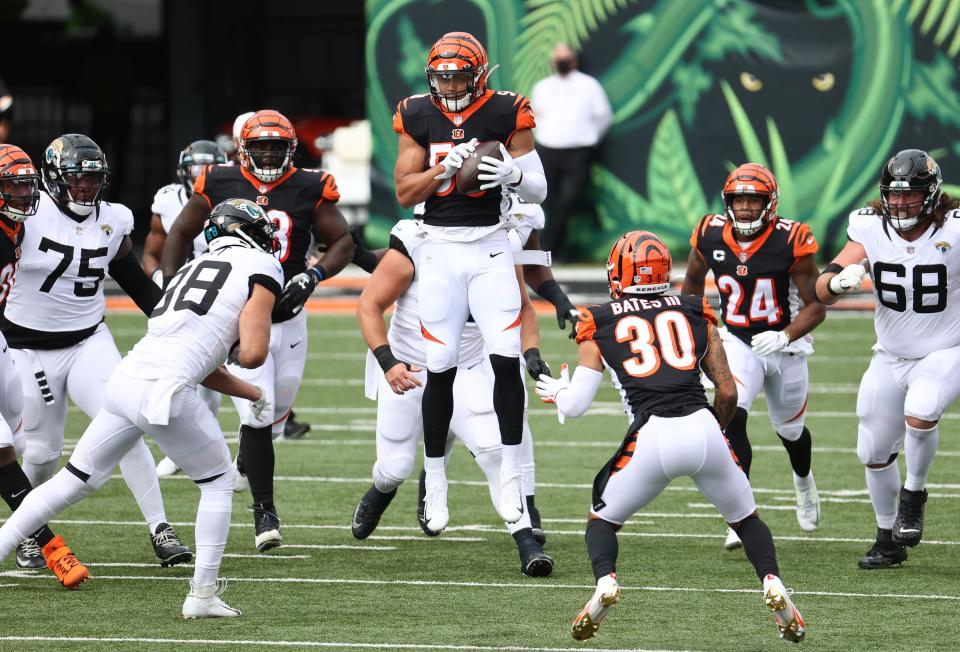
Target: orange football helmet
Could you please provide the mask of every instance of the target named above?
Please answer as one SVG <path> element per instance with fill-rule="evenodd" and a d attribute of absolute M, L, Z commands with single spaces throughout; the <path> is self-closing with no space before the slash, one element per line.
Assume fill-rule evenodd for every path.
<path fill-rule="evenodd" d="M 30 158 L 21 148 L 7 144 L 0 144 L 0 214 L 16 222 L 22 222 L 28 217 L 36 213 L 40 199 L 40 177 Z"/>
<path fill-rule="evenodd" d="M 753 235 L 767 224 L 776 220 L 779 197 L 779 189 L 777 181 L 772 172 L 763 166 L 753 163 L 746 163 L 733 170 L 727 178 L 722 191 L 722 198 L 726 213 L 735 229 L 742 235 Z M 737 221 L 732 206 L 732 200 L 737 195 L 763 195 L 767 197 L 767 204 L 761 211 L 757 219 L 747 222 Z"/>
<path fill-rule="evenodd" d="M 631 231 L 620 237 L 614 244 L 607 261 L 607 273 L 610 293 L 612 298 L 619 299 L 625 294 L 659 294 L 669 289 L 672 258 L 667 246 L 654 234 L 646 231 Z"/>
<path fill-rule="evenodd" d="M 241 129 L 238 141 L 238 157 L 241 165 L 257 178 L 267 183 L 275 181 L 284 175 L 292 166 L 294 153 L 298 143 L 295 130 L 289 119 L 276 110 L 259 110 L 247 119 Z"/>
<path fill-rule="evenodd" d="M 487 55 L 483 46 L 478 39 L 466 32 L 449 32 L 434 43 L 428 55 L 425 71 L 431 95 L 442 109 L 449 112 L 461 112 L 474 100 L 478 98 L 485 92 L 487 79 L 491 71 L 488 67 Z"/>

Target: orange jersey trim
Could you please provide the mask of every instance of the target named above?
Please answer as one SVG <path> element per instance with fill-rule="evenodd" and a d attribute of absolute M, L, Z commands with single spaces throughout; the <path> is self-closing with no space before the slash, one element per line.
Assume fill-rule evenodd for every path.
<path fill-rule="evenodd" d="M 521 324 L 521 315 L 519 312 L 518 315 L 515 321 L 510 324 L 510 325 L 503 329 L 504 332 L 520 326 Z"/>
<path fill-rule="evenodd" d="M 280 185 L 296 172 L 297 168 L 293 166 L 277 180 L 268 183 L 260 180 L 245 168 L 240 166 L 241 175 L 251 184 L 258 193 L 261 192 L 261 187 L 267 187 L 265 192 L 269 192 Z"/>
<path fill-rule="evenodd" d="M 736 239 L 733 233 L 733 228 L 732 224 L 728 222 L 723 229 L 723 240 L 734 254 L 745 256 L 740 258 L 741 262 L 746 262 L 753 255 L 762 248 L 773 232 L 775 227 L 773 223 L 768 224 L 764 233 L 759 237 L 754 240 L 749 242 L 744 249 Z"/>
<path fill-rule="evenodd" d="M 593 340 L 597 329 L 595 319 L 592 313 L 587 307 L 580 311 L 579 319 L 576 326 L 576 332 L 575 341 L 579 344 L 588 340 Z"/>
<path fill-rule="evenodd" d="M 448 112 L 444 110 L 434 101 L 434 104 L 449 121 L 455 126 L 459 127 L 465 122 L 482 106 L 493 97 L 494 91 L 488 89 L 478 98 L 472 102 L 464 111 L 457 113 Z M 461 118 L 459 124 L 454 120 L 458 116 Z"/>
<path fill-rule="evenodd" d="M 703 300 L 703 315 L 706 320 L 715 326 L 719 325 L 718 324 L 718 319 L 714 310 L 707 299 L 704 295 Z"/>
<path fill-rule="evenodd" d="M 424 338 L 430 341 L 438 343 L 442 345 L 446 345 L 446 344 L 431 334 L 425 327 L 421 322 L 421 332 Z"/>

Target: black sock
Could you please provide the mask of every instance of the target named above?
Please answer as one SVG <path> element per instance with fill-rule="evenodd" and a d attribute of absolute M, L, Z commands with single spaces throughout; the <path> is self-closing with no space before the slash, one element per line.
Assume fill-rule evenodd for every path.
<path fill-rule="evenodd" d="M 741 522 L 740 526 L 736 531 L 743 545 L 747 558 L 753 565 L 761 582 L 767 575 L 772 574 L 779 577 L 779 570 L 776 558 L 776 553 L 771 533 L 767 525 L 755 514 Z"/>
<path fill-rule="evenodd" d="M 618 553 L 618 542 L 614 525 L 601 519 L 591 519 L 586 526 L 585 539 L 594 574 L 596 580 L 615 572 Z"/>
<path fill-rule="evenodd" d="M 733 417 L 724 432 L 726 437 L 744 472 L 749 479 L 750 468 L 752 461 L 752 448 L 748 438 L 746 428 L 748 415 L 746 410 L 738 407 Z"/>
<path fill-rule="evenodd" d="M 458 369 L 454 368 L 441 372 L 434 372 L 428 371 L 426 384 L 422 396 L 421 403 L 422 407 L 425 455 L 432 458 L 443 457 L 445 453 L 446 442 L 453 411 L 453 385 Z"/>
<path fill-rule="evenodd" d="M 273 493 L 273 485 L 275 458 L 272 440 L 272 426 L 254 427 L 241 424 L 240 431 L 240 454 L 243 460 L 244 471 L 249 482 L 254 503 L 272 507 L 274 498 Z"/>
<path fill-rule="evenodd" d="M 32 488 L 31 484 L 22 469 L 17 462 L 14 461 L 0 467 L 0 496 L 8 505 L 13 512 L 17 510 Z M 45 524 L 30 536 L 36 538 L 38 544 L 42 547 L 55 537 L 53 533 Z"/>
<path fill-rule="evenodd" d="M 811 465 L 812 441 L 810 433 L 805 426 L 800 436 L 797 440 L 793 441 L 788 440 L 778 434 L 784 447 L 787 451 L 794 472 L 801 477 L 805 477 L 809 474 Z"/>
<path fill-rule="evenodd" d="M 524 403 L 525 396 L 518 358 L 491 354 L 490 359 L 495 378 L 493 396 L 493 403 L 501 433 L 501 440 L 504 445 L 516 445 L 521 443 Z"/>
<path fill-rule="evenodd" d="M 385 493 L 380 491 L 375 485 L 372 484 L 364 496 L 364 500 L 381 509 L 381 511 L 386 509 L 386 508 L 397 494 L 397 488 Z"/>

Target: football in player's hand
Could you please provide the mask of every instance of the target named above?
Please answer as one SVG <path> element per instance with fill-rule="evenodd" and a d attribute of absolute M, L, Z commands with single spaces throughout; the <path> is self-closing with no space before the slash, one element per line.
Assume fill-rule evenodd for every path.
<path fill-rule="evenodd" d="M 499 141 L 484 141 L 476 144 L 474 151 L 465 158 L 456 176 L 456 186 L 460 193 L 465 194 L 480 192 L 480 187 L 484 182 L 477 178 L 483 172 L 478 169 L 482 157 L 489 156 L 499 160 L 503 160 Z"/>

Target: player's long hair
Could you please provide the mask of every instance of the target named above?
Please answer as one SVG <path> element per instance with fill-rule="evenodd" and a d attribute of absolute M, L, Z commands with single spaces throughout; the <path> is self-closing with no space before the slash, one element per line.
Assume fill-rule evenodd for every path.
<path fill-rule="evenodd" d="M 955 199 L 949 196 L 947 192 L 942 192 L 937 204 L 931 213 L 932 220 L 938 228 L 943 227 L 947 214 L 952 210 L 960 208 L 960 199 Z M 875 210 L 877 214 L 882 216 L 884 213 L 884 208 L 880 199 L 868 202 L 867 206 Z"/>

